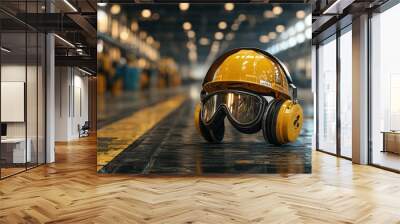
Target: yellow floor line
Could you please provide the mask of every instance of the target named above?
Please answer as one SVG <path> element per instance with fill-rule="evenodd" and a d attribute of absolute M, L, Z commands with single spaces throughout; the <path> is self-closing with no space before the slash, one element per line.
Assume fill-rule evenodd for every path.
<path fill-rule="evenodd" d="M 97 152 L 97 170 L 101 169 L 105 165 L 109 162 L 145 133 L 152 128 L 159 122 L 182 104 L 185 100 L 187 96 L 179 95 L 150 107 L 145 108 L 123 119 L 119 120 L 100 129 L 97 133 L 98 138 L 111 138 L 110 142 L 107 145 L 106 151 L 101 150 Z"/>

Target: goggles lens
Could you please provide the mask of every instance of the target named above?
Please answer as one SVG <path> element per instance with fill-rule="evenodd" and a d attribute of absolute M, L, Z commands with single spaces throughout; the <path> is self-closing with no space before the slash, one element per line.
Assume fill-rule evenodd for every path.
<path fill-rule="evenodd" d="M 207 123 L 212 119 L 215 113 L 219 110 L 220 106 L 224 105 L 227 110 L 232 118 L 241 124 L 247 124 L 252 122 L 256 120 L 262 107 L 262 100 L 255 96 L 250 94 L 229 92 L 227 93 L 218 93 L 208 98 L 204 104 L 202 112 L 203 112 L 203 120 Z"/>

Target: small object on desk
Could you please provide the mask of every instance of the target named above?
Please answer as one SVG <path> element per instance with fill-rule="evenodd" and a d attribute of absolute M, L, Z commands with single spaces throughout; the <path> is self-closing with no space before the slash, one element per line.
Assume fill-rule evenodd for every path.
<path fill-rule="evenodd" d="M 8 163 L 20 164 L 19 163 L 31 162 L 31 148 L 32 142 L 30 138 L 26 139 L 27 143 L 26 145 L 25 138 L 4 138 L 6 139 L 1 139 L 2 151 L 7 152 L 5 155 L 1 154 L 2 158 L 0 159 L 6 159 L 4 160 Z M 27 147 L 24 146 L 27 145 Z"/>
<path fill-rule="evenodd" d="M 384 131 L 380 132 L 383 133 L 383 148 L 382 152 L 390 152 L 398 154 L 400 154 L 400 132 L 395 130 L 391 130 L 389 131 Z"/>

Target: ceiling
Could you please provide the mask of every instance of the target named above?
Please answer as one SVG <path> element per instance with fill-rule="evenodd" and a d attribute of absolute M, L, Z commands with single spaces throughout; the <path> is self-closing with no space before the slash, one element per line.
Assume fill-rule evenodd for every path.
<path fill-rule="evenodd" d="M 263 49 L 267 49 L 275 41 L 271 39 L 269 43 L 261 43 L 259 39 L 261 35 L 266 35 L 272 32 L 276 32 L 278 39 L 281 33 L 275 31 L 277 25 L 282 25 L 286 28 L 292 26 L 297 22 L 296 13 L 300 10 L 304 10 L 306 15 L 310 13 L 311 9 L 308 4 L 280 4 L 279 6 L 283 9 L 282 13 L 271 18 L 266 18 L 264 15 L 266 11 L 272 10 L 273 4 L 235 4 L 232 11 L 226 11 L 223 4 L 199 4 L 191 3 L 188 10 L 184 11 L 180 10 L 178 4 L 121 4 L 121 12 L 118 16 L 125 15 L 127 20 L 125 24 L 129 24 L 133 21 L 138 21 L 139 29 L 151 36 L 160 43 L 160 55 L 172 57 L 181 64 L 190 62 L 188 56 L 189 51 L 187 46 L 189 41 L 188 32 L 183 29 L 183 24 L 188 21 L 191 25 L 191 29 L 195 34 L 194 42 L 197 50 L 197 63 L 202 63 L 206 62 L 215 39 L 215 33 L 219 31 L 224 34 L 223 40 L 219 41 L 219 49 L 216 55 L 221 52 L 231 48 L 244 47 L 254 47 Z M 149 9 L 153 15 L 146 20 L 141 14 L 143 9 Z M 227 28 L 221 29 L 217 26 L 220 21 L 226 22 Z M 200 39 L 207 38 L 210 42 L 206 45 L 202 45 Z M 241 20 L 238 30 L 233 29 L 232 25 Z M 108 4 L 105 10 L 110 10 L 111 4 Z M 232 41 L 228 36 L 233 37 Z"/>
<path fill-rule="evenodd" d="M 37 51 L 35 43 L 30 43 L 37 33 L 41 34 L 45 32 L 55 33 L 60 37 L 74 45 L 74 47 L 61 39 L 56 37 L 55 42 L 56 65 L 61 63 L 69 65 L 80 66 L 79 61 L 82 61 L 85 66 L 92 71 L 96 71 L 96 44 L 97 8 L 96 0 L 68 0 L 66 1 L 60 0 L 0 0 L 0 24 L 3 35 L 3 45 L 12 51 L 7 55 L 17 60 L 18 58 L 22 60 L 26 57 L 20 57 L 17 55 L 26 55 L 25 50 L 25 36 L 27 36 L 27 54 L 30 59 Z M 69 61 L 77 62 L 75 64 L 67 63 Z M 71 59 L 67 57 L 74 57 L 74 60 Z M 82 60 L 75 60 L 81 57 Z M 43 44 L 38 47 L 43 47 Z"/>

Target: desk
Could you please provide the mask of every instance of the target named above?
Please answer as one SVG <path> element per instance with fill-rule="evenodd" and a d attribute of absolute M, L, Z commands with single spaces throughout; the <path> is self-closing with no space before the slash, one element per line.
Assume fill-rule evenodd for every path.
<path fill-rule="evenodd" d="M 381 133 L 383 133 L 383 152 L 390 152 L 398 154 L 400 154 L 400 131 L 386 131 Z"/>
<path fill-rule="evenodd" d="M 10 158 L 5 158 L 6 162 L 11 163 L 20 163 L 31 162 L 31 145 L 32 143 L 30 138 L 27 139 L 27 143 L 26 152 L 25 149 L 25 138 L 4 138 L 6 139 L 1 139 L 2 151 L 2 155 L 3 159 L 3 152 L 5 152 L 5 156 Z M 7 154 L 12 154 L 12 158 L 11 155 L 7 156 Z"/>

